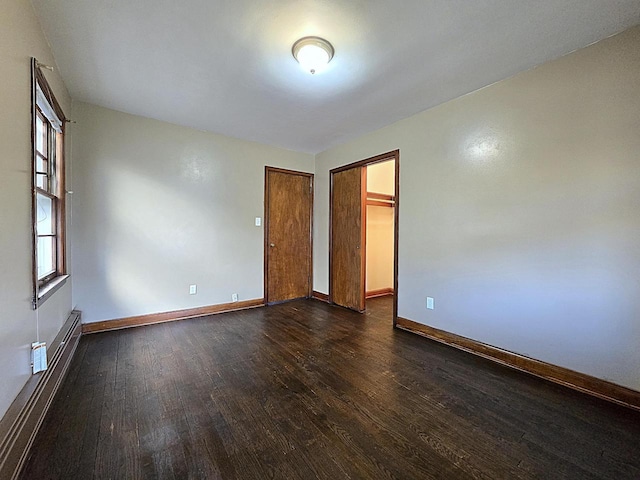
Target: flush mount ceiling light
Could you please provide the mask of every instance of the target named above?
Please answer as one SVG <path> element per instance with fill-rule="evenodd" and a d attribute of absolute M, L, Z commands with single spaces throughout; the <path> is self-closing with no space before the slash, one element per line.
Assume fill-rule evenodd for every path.
<path fill-rule="evenodd" d="M 293 56 L 300 64 L 303 68 L 313 74 L 320 70 L 329 63 L 334 54 L 334 48 L 328 41 L 322 38 L 313 36 L 308 36 L 298 40 L 293 44 L 292 51 Z"/>

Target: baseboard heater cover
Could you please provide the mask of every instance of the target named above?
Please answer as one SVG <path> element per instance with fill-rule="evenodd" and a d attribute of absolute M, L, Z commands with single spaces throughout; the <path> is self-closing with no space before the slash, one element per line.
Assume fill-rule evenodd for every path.
<path fill-rule="evenodd" d="M 432 327 L 398 316 L 396 327 L 410 332 L 501 364 L 539 377 L 544 379 L 611 402 L 636 410 L 640 411 L 640 392 L 611 382 L 565 368 L 528 357 Z"/>
<path fill-rule="evenodd" d="M 0 421 L 0 480 L 11 479 L 17 479 L 28 457 L 32 444 L 60 385 L 66 374 L 81 336 L 81 312 L 73 310 L 51 345 L 50 352 L 54 352 L 48 361 L 48 369 L 40 373 L 32 375 Z"/>

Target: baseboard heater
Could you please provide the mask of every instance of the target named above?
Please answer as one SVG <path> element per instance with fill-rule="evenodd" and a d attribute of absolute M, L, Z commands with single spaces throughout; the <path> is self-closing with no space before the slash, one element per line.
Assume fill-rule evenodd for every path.
<path fill-rule="evenodd" d="M 9 408 L 0 422 L 0 480 L 17 479 L 28 457 L 31 446 L 59 387 L 67 371 L 81 335 L 81 312 L 73 310 L 57 336 L 51 344 L 49 351 L 53 353 L 48 360 L 48 369 L 42 372 L 32 375 Z"/>

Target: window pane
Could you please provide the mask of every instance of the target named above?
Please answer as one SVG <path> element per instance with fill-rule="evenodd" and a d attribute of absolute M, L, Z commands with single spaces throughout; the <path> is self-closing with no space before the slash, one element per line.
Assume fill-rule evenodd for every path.
<path fill-rule="evenodd" d="M 36 186 L 41 189 L 47 191 L 48 191 L 48 179 L 46 175 L 42 174 L 37 174 L 36 177 L 37 177 Z"/>
<path fill-rule="evenodd" d="M 44 195 L 37 193 L 37 220 L 36 229 L 38 235 L 50 235 L 55 233 L 54 226 L 54 208 L 52 200 Z"/>
<path fill-rule="evenodd" d="M 47 162 L 44 158 L 37 154 L 36 159 L 36 171 L 48 173 L 47 166 Z"/>
<path fill-rule="evenodd" d="M 37 254 L 38 256 L 38 279 L 45 277 L 55 271 L 55 237 L 39 237 L 37 242 L 38 248 Z"/>
<path fill-rule="evenodd" d="M 40 117 L 41 116 L 36 116 L 36 147 L 37 151 L 41 153 L 45 156 L 47 156 L 47 143 L 46 138 L 47 130 L 46 126 L 44 122 Z"/>

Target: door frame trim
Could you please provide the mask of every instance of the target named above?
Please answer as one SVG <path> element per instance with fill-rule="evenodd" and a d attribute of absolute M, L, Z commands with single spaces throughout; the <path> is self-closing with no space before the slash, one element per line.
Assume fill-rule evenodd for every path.
<path fill-rule="evenodd" d="M 333 234 L 332 227 L 333 205 L 333 174 L 346 170 L 375 164 L 390 160 L 394 160 L 395 174 L 395 182 L 394 234 L 394 275 L 393 326 L 396 327 L 398 316 L 398 272 L 399 236 L 400 172 L 400 150 L 396 149 L 391 151 L 335 168 L 329 171 L 329 183 L 330 187 L 329 198 L 329 288 L 328 301 L 333 304 L 332 289 L 333 257 Z M 367 228 L 365 223 L 362 227 L 363 231 Z M 364 272 L 366 267 L 363 267 L 361 273 Z M 366 190 L 364 193 L 366 197 Z M 366 210 L 366 203 L 364 206 Z M 365 289 L 364 282 L 363 289 Z"/>
<path fill-rule="evenodd" d="M 269 302 L 268 293 L 268 286 L 269 244 L 268 234 L 269 230 L 269 191 L 268 178 L 270 172 L 277 173 L 308 177 L 310 181 L 311 195 L 309 214 L 310 221 L 309 238 L 310 249 L 309 252 L 309 278 L 306 298 L 311 298 L 313 290 L 313 244 L 314 212 L 314 194 L 315 190 L 314 174 L 312 173 L 292 170 L 269 166 L 265 166 L 264 181 L 264 201 L 263 224 L 263 295 L 264 301 L 267 305 L 280 302 Z"/>

